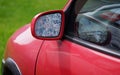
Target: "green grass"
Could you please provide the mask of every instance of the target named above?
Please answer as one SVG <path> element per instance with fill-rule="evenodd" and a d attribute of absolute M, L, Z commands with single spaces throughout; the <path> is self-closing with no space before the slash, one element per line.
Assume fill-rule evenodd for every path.
<path fill-rule="evenodd" d="M 59 9 L 63 8 L 63 7 L 67 0 L 0 0 L 0 60 L 2 60 L 3 55 L 5 48 L 5 46 L 9 37 L 18 29 L 22 26 L 32 21 L 30 20 L 38 13 L 45 11 Z M 0 66 L 1 68 L 1 64 Z"/>

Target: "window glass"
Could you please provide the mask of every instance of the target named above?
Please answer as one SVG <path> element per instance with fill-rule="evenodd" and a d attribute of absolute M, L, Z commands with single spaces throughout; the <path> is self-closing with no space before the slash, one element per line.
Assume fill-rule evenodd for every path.
<path fill-rule="evenodd" d="M 79 37 L 82 39 L 92 42 L 100 44 L 102 44 L 106 42 L 107 35 L 107 31 L 106 27 L 99 23 L 100 22 L 95 21 L 92 19 L 88 17 L 82 15 L 79 20 L 79 25 L 78 29 Z"/>
<path fill-rule="evenodd" d="M 93 11 L 103 6 L 109 5 L 118 4 L 120 3 L 120 0 L 87 0 L 87 1 L 80 12 L 86 12 L 87 11 L 88 12 Z"/>
<path fill-rule="evenodd" d="M 84 40 L 90 42 L 101 45 L 104 45 L 105 47 L 112 48 L 118 50 L 120 50 L 120 38 L 119 40 L 120 36 L 120 0 L 88 0 L 81 10 L 79 14 L 77 15 L 76 22 L 78 23 L 77 30 L 78 36 L 79 38 Z"/>

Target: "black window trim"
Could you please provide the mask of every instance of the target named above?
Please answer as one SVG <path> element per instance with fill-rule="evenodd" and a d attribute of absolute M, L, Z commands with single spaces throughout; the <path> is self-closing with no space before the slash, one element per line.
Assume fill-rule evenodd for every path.
<path fill-rule="evenodd" d="M 65 35 L 65 37 L 64 35 L 65 39 L 72 42 L 83 46 L 89 48 L 98 52 L 100 52 L 114 57 L 119 58 L 120 58 L 120 52 L 109 49 L 95 44 L 88 42 L 76 37 L 73 37 L 69 35 Z"/>

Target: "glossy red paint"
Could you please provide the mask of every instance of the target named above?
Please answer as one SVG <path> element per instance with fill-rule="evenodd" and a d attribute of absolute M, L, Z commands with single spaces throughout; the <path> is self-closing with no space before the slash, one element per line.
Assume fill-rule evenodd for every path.
<path fill-rule="evenodd" d="M 38 60 L 36 68 L 37 68 L 36 73 L 36 75 L 120 75 L 120 59 L 114 58 L 114 57 L 103 54 L 88 48 L 71 42 L 72 41 L 65 40 L 63 41 L 45 41 L 43 47 L 42 45 L 41 52 L 39 54 Z"/>
<path fill-rule="evenodd" d="M 39 49 L 43 41 L 42 40 L 38 40 L 33 37 L 31 33 L 30 24 L 25 26 L 24 27 L 17 31 L 13 35 L 9 40 L 7 44 L 6 50 L 4 58 L 6 60 L 7 58 L 11 58 L 16 62 L 19 67 L 22 74 L 23 75 L 34 75 L 35 66 L 37 55 L 39 51 Z"/>
<path fill-rule="evenodd" d="M 62 38 L 64 30 L 64 26 L 65 18 L 64 12 L 61 10 L 54 10 L 56 11 L 52 11 L 44 12 L 39 14 L 34 17 L 31 23 L 31 27 L 32 35 L 36 38 L 44 40 L 57 40 L 61 38 Z M 38 19 L 39 18 L 44 15 L 50 14 L 54 14 L 52 13 L 60 13 L 62 17 L 61 20 L 62 18 L 61 22 L 62 21 L 61 25 L 60 30 L 59 36 L 53 38 L 41 37 L 36 36 L 35 31 L 35 26 L 36 22 Z"/>

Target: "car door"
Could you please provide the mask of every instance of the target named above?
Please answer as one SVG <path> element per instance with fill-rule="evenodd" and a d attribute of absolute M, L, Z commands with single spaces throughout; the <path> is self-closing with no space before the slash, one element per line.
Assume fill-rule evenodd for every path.
<path fill-rule="evenodd" d="M 103 53 L 99 52 L 94 49 L 89 48 L 86 46 L 81 45 L 77 44 L 72 41 L 68 40 L 63 40 L 65 41 L 45 41 L 44 45 L 42 46 L 41 51 L 38 58 L 37 67 L 36 71 L 37 75 L 119 75 L 120 73 L 119 68 L 120 70 L 120 59 Z"/>
<path fill-rule="evenodd" d="M 36 70 L 36 75 L 120 75 L 120 55 L 119 48 L 116 48 L 116 46 L 113 47 L 112 42 L 112 31 L 110 31 L 110 35 L 107 31 L 111 29 L 111 28 L 115 28 L 112 26 L 114 25 L 106 26 L 108 23 L 104 20 L 103 22 L 97 18 L 95 18 L 93 14 L 94 12 L 91 13 L 91 12 L 84 13 L 82 13 L 89 9 L 87 7 L 82 7 L 86 10 L 85 11 L 81 10 L 82 11 L 79 15 L 78 11 L 82 8 L 77 6 L 77 3 L 78 5 L 80 1 L 79 1 L 74 4 L 76 4 L 75 7 L 68 11 L 72 13 L 66 16 L 74 15 L 72 17 L 68 17 L 66 21 L 67 21 L 66 26 L 65 34 L 62 40 L 48 40 L 44 41 L 44 42 L 39 53 L 37 60 L 36 67 L 35 72 Z M 90 2 L 91 3 L 95 1 L 96 2 L 95 0 L 89 0 Z M 71 11 L 74 10 L 76 11 Z"/>

